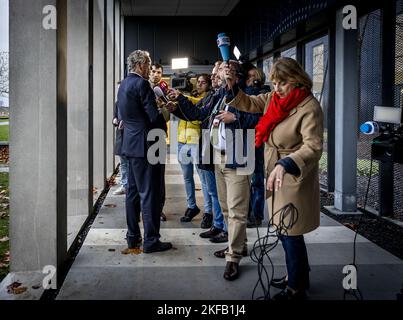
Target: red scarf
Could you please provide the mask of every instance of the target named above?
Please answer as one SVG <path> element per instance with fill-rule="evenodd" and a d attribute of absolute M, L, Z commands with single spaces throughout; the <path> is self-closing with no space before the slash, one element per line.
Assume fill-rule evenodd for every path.
<path fill-rule="evenodd" d="M 311 92 L 307 90 L 296 87 L 284 98 L 280 98 L 278 94 L 275 92 L 272 94 L 271 99 L 266 112 L 260 119 L 258 123 L 255 128 L 255 143 L 256 147 L 260 147 L 262 143 L 267 141 L 271 133 L 277 125 L 287 117 L 292 109 L 296 108 L 299 104 L 311 94 Z"/>

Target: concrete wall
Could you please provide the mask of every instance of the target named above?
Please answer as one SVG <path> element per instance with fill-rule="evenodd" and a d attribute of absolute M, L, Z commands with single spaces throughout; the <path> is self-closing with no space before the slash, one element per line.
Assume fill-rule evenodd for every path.
<path fill-rule="evenodd" d="M 42 270 L 45 265 L 52 265 L 61 268 L 66 260 L 68 249 L 93 207 L 93 200 L 98 198 L 103 188 L 106 177 L 113 172 L 113 131 L 111 123 L 115 94 L 115 77 L 120 75 L 119 65 L 121 60 L 120 53 L 120 34 L 113 29 L 120 24 L 120 15 L 115 13 L 115 0 L 94 0 L 91 8 L 91 0 L 31 0 L 29 7 L 24 0 L 12 0 L 10 4 L 10 100 L 12 104 L 10 115 L 10 232 L 11 269 L 14 272 Z M 49 17 L 58 23 L 54 28 L 44 28 Z M 55 15 L 43 10 L 48 5 L 53 6 Z M 92 190 L 93 184 L 99 190 L 94 198 Z"/>

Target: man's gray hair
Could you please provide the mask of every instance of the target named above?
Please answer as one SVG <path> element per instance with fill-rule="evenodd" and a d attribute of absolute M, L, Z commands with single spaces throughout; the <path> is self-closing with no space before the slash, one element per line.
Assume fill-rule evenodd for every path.
<path fill-rule="evenodd" d="M 128 56 L 127 61 L 129 72 L 133 72 L 138 64 L 143 64 L 147 63 L 147 62 L 151 64 L 151 59 L 148 51 L 139 50 L 135 50 Z"/>

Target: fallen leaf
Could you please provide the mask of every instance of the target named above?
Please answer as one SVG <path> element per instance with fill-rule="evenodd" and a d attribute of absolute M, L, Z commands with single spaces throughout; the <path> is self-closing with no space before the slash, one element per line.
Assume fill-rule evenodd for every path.
<path fill-rule="evenodd" d="M 27 289 L 27 287 L 19 287 L 15 289 L 14 289 L 12 293 L 16 295 L 24 293 Z"/>
<path fill-rule="evenodd" d="M 129 249 L 131 248 L 127 248 L 121 251 L 121 253 L 125 255 L 129 254 L 133 254 L 137 255 L 143 252 L 142 251 L 140 248 L 135 248 Z"/>
<path fill-rule="evenodd" d="M 118 205 L 114 204 L 105 204 L 105 207 L 112 208 L 114 208 Z"/>
<path fill-rule="evenodd" d="M 199 260 L 202 261 L 202 258 L 198 257 Z"/>
<path fill-rule="evenodd" d="M 6 237 L 0 238 L 0 243 L 9 241 L 9 237 L 5 236 Z"/>

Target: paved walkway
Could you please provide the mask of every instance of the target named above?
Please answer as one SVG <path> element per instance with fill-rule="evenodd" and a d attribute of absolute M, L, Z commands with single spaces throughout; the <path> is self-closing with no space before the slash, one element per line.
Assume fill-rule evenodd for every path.
<path fill-rule="evenodd" d="M 241 277 L 233 282 L 228 282 L 222 277 L 226 261 L 213 257 L 213 251 L 223 248 L 223 244 L 213 244 L 199 237 L 201 214 L 189 223 L 178 222 L 186 207 L 184 186 L 180 168 L 176 165 L 168 165 L 166 174 L 167 188 L 167 198 L 165 211 L 169 220 L 162 223 L 161 231 L 162 239 L 173 243 L 175 250 L 152 254 L 124 255 L 120 252 L 125 248 L 126 221 L 124 211 L 124 196 L 113 196 L 112 193 L 118 186 L 113 187 L 109 193 L 62 287 L 57 299 L 204 299 L 208 300 L 223 299 L 251 299 L 253 289 L 258 278 L 256 264 L 248 257 L 241 261 Z M 321 219 L 321 227 L 306 236 L 306 241 L 312 270 L 311 275 L 311 288 L 309 295 L 311 299 L 342 299 L 343 295 L 342 281 L 343 277 L 342 270 L 344 265 L 351 263 L 352 259 L 354 233 L 348 229 L 322 214 Z M 393 256 L 359 235 L 357 247 L 358 284 L 365 299 L 396 299 L 396 295 L 400 290 L 403 280 L 403 261 Z M 277 277 L 285 274 L 284 253 L 279 245 L 271 254 Z M 249 251 L 257 238 L 255 229 L 248 229 Z M 197 191 L 197 203 L 201 209 L 203 204 L 201 191 Z M 262 227 L 260 233 L 264 233 L 266 228 Z M 116 207 L 107 206 L 113 203 Z M 272 293 L 278 292 L 273 288 Z"/>

